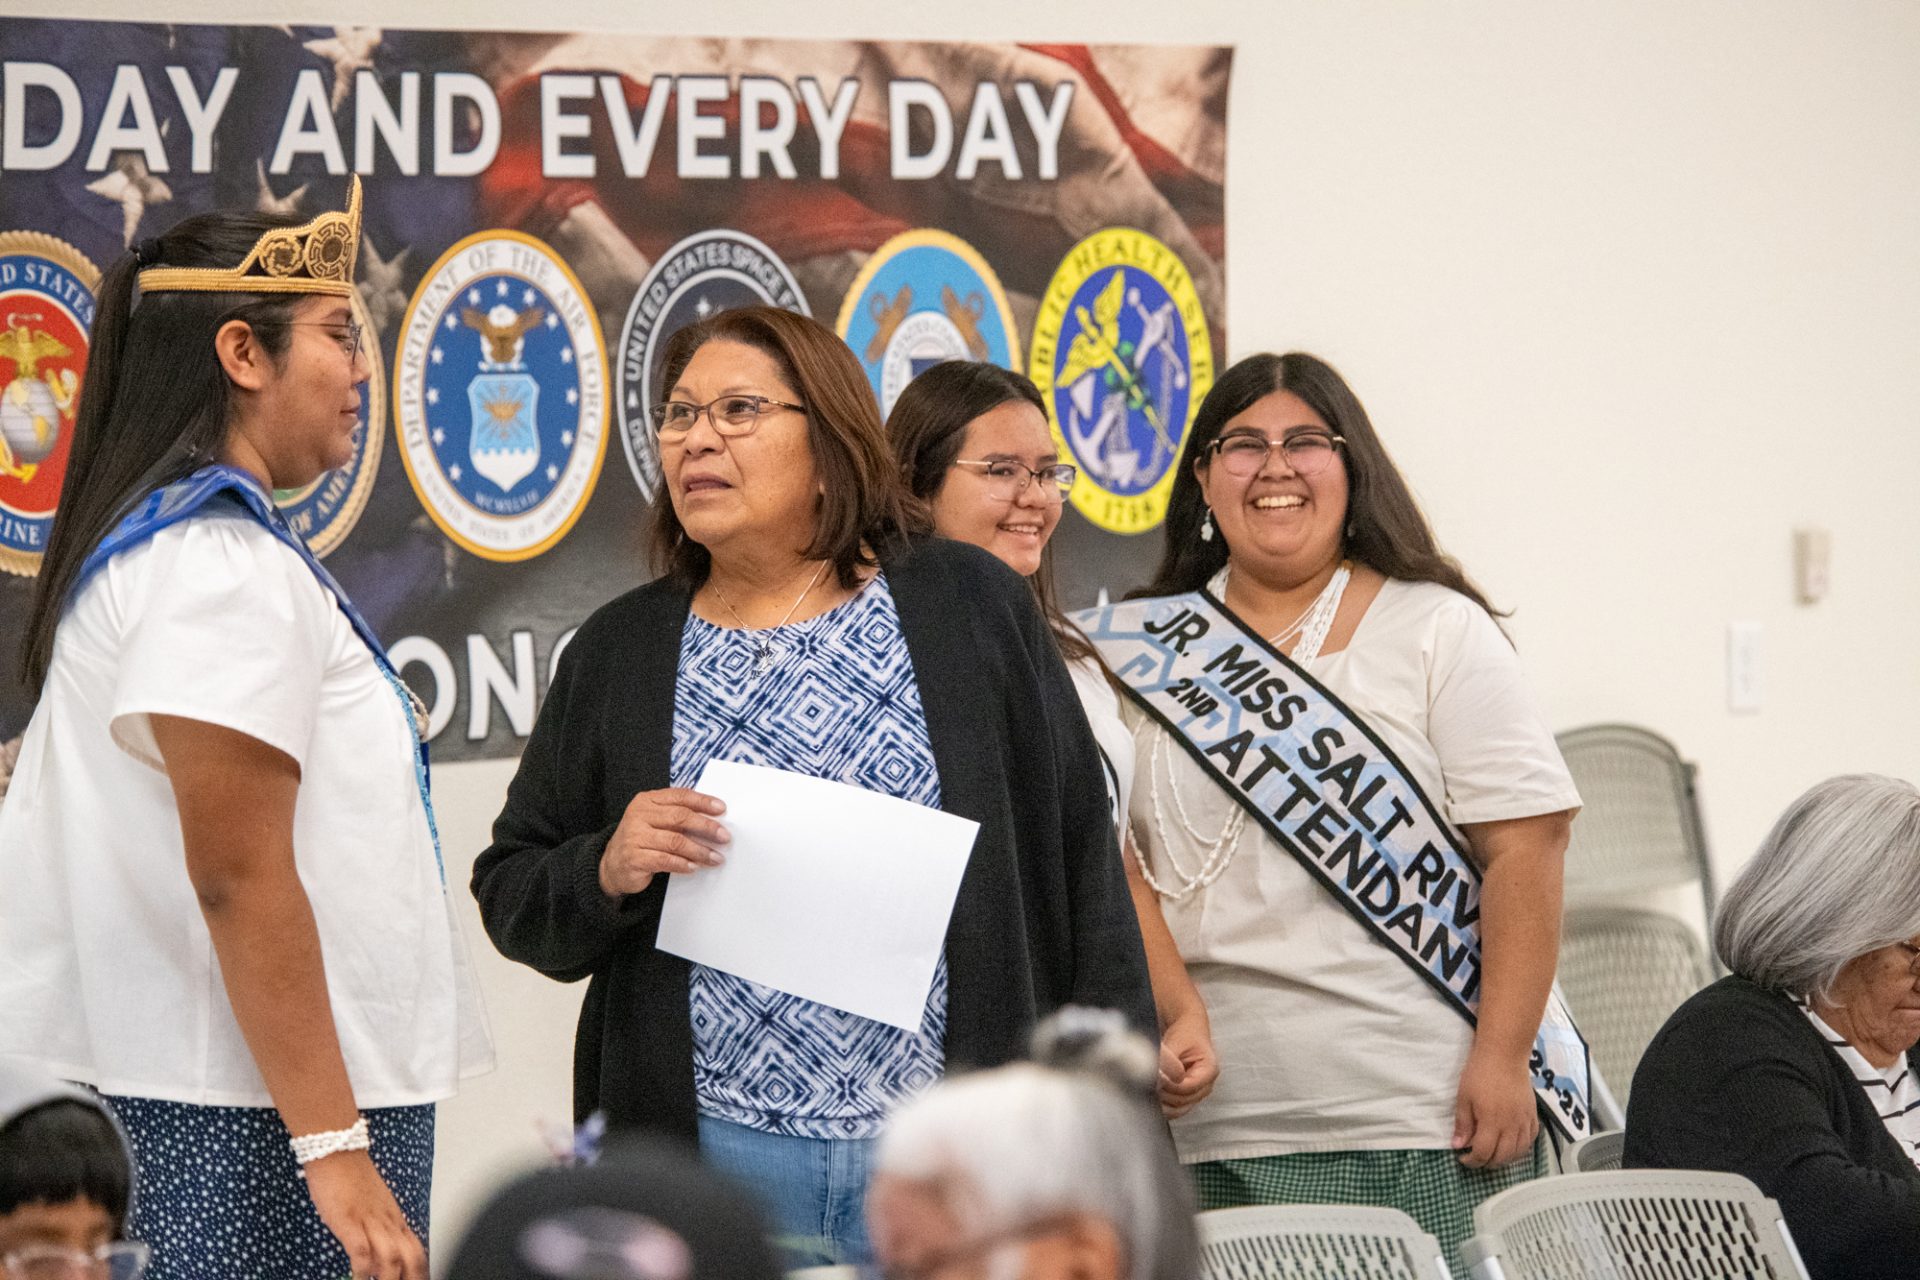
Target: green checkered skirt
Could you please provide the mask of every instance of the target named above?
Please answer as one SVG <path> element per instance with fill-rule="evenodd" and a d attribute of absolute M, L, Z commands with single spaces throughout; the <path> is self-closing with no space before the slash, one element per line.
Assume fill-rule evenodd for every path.
<path fill-rule="evenodd" d="M 1466 1274 L 1458 1248 L 1472 1233 L 1472 1209 L 1498 1192 L 1548 1174 L 1545 1135 L 1536 1141 L 1532 1155 L 1500 1168 L 1472 1169 L 1462 1165 L 1450 1149 L 1317 1152 L 1206 1162 L 1190 1166 L 1202 1211 L 1257 1204 L 1354 1204 L 1392 1207 L 1407 1213 L 1442 1245 L 1450 1271 L 1458 1277 Z"/>

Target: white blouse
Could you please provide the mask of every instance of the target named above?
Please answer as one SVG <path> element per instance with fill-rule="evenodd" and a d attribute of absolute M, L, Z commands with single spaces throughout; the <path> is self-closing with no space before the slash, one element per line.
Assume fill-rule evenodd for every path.
<path fill-rule="evenodd" d="M 1180 1156 L 1186 1162 L 1332 1150 L 1449 1148 L 1458 1081 L 1472 1042 L 1472 1028 L 1397 956 L 1366 931 L 1295 859 L 1248 822 L 1220 879 L 1180 901 L 1162 899 L 1163 913 L 1207 1005 L 1221 1070 L 1214 1093 L 1172 1128 Z M 1517 655 L 1487 613 L 1465 597 L 1437 585 L 1389 580 L 1369 606 L 1346 648 L 1317 658 L 1311 672 L 1391 746 L 1451 826 L 1561 812 L 1579 806 L 1576 788 L 1525 685 Z M 1135 838 L 1162 884 L 1178 884 L 1173 862 L 1191 872 L 1205 861 L 1204 842 L 1192 839 L 1188 825 L 1211 840 L 1237 808 L 1155 724 L 1130 707 L 1140 771 L 1130 811 Z"/>
<path fill-rule="evenodd" d="M 234 1018 L 186 865 L 177 807 L 148 721 L 159 713 L 233 728 L 286 753 L 302 771 L 294 818 L 294 856 L 320 935 L 333 1018 L 358 1105 L 364 1108 L 425 1103 L 450 1096 L 458 1079 L 491 1068 L 492 1050 L 472 968 L 439 867 L 414 771 L 412 729 L 364 644 L 300 557 L 247 515 L 209 511 L 166 529 L 113 559 L 81 588 L 60 626 L 48 678 L 0 815 L 0 1052 L 113 1094 L 206 1105 L 269 1107 L 273 1103 Z"/>

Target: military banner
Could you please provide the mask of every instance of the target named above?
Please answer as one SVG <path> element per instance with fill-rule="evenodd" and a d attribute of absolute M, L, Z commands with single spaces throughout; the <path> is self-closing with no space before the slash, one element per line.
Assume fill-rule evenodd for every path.
<path fill-rule="evenodd" d="M 135 241 L 205 209 L 245 207 L 304 214 L 341 206 L 350 174 L 366 182 L 357 312 L 377 340 L 356 458 L 306 489 L 276 495 L 291 521 L 356 601 L 428 708 L 439 760 L 516 753 L 571 630 L 599 604 L 651 576 L 644 538 L 660 472 L 648 421 L 666 340 L 678 327 L 723 307 L 767 303 L 805 312 L 836 328 L 862 363 L 883 412 L 915 374 L 945 358 L 989 360 L 1030 375 L 1045 394 L 1064 456 L 1081 470 L 1056 542 L 1066 602 L 1080 606 L 1143 581 L 1159 554 L 1159 529 L 1190 421 L 1224 350 L 1224 156 L 1230 50 L 1216 47 L 790 41 L 271 26 L 163 25 L 0 18 L 0 683 L 0 745 L 20 734 L 31 711 L 12 662 L 66 465 L 99 274 Z"/>

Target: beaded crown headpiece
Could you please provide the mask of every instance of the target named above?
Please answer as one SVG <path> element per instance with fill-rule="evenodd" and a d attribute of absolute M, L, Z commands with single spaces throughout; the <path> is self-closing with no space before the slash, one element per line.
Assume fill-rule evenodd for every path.
<path fill-rule="evenodd" d="M 243 261 L 234 268 L 184 268 L 157 266 L 141 270 L 137 279 L 143 293 L 170 291 L 319 294 L 345 297 L 351 296 L 361 228 L 361 184 L 357 175 L 351 181 L 347 210 L 325 212 L 302 226 L 271 229 L 261 236 Z"/>

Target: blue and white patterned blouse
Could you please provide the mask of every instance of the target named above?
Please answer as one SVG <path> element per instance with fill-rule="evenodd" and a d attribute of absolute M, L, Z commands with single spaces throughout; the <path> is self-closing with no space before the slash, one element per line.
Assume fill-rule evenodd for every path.
<path fill-rule="evenodd" d="M 758 632 L 721 628 L 690 614 L 683 630 L 676 689 L 671 766 L 673 784 L 692 788 L 709 759 L 751 763 L 849 784 L 932 807 L 940 805 L 939 781 L 918 688 L 892 597 L 883 576 L 876 576 L 855 599 L 818 617 L 778 629 L 769 669 L 754 675 Z M 697 1104 L 702 1115 L 788 1136 L 849 1139 L 875 1137 L 895 1103 L 934 1084 L 943 1071 L 947 973 L 942 958 L 917 1035 L 695 964 L 691 970 L 690 999 Z"/>

